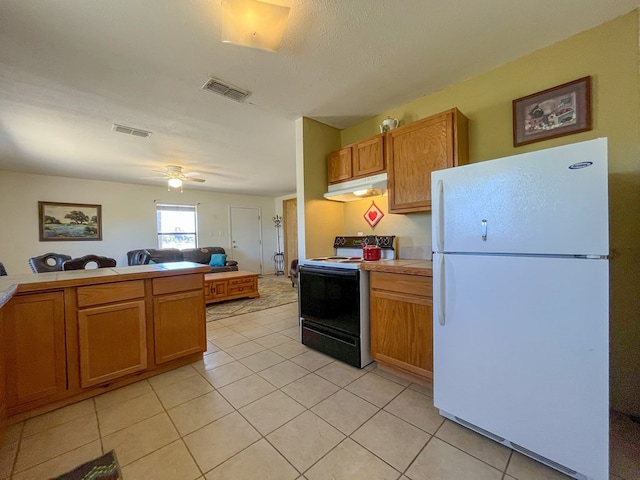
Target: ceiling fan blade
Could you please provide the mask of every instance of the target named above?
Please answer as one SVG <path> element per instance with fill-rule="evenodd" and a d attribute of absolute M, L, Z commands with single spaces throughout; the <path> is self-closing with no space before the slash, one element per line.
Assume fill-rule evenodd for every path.
<path fill-rule="evenodd" d="M 205 179 L 200 178 L 184 177 L 183 180 L 192 182 L 203 183 L 205 182 Z"/>
<path fill-rule="evenodd" d="M 149 177 L 140 177 L 140 179 L 154 179 L 165 180 L 169 177 L 163 176 L 151 176 Z"/>
<path fill-rule="evenodd" d="M 195 177 L 201 174 L 199 173 L 194 171 L 192 172 L 187 172 L 182 174 L 186 177 Z"/>

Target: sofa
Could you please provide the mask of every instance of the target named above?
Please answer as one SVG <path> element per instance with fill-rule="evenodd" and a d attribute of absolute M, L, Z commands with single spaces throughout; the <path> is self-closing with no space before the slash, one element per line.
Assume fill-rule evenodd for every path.
<path fill-rule="evenodd" d="M 225 250 L 221 247 L 203 247 L 181 250 L 172 248 L 164 249 L 140 249 L 127 252 L 128 265 L 142 265 L 152 263 L 165 263 L 185 261 L 209 265 L 212 254 L 226 254 Z M 237 261 L 231 260 L 226 260 L 222 266 L 210 266 L 212 273 L 231 271 L 238 271 L 238 265 Z"/>

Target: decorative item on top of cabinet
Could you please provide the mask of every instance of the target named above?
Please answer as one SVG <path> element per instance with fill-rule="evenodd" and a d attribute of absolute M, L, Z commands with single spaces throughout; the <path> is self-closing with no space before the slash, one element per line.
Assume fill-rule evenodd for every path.
<path fill-rule="evenodd" d="M 385 134 L 379 134 L 366 140 L 352 144 L 341 149 L 330 153 L 327 158 L 328 178 L 328 183 L 331 184 L 342 182 L 385 172 L 385 156 L 384 154 Z"/>
<path fill-rule="evenodd" d="M 433 341 L 432 318 L 433 313 L 432 278 L 425 276 L 371 271 L 370 277 L 371 356 L 377 361 L 406 371 L 424 378 L 432 378 L 433 364 Z"/>
<path fill-rule="evenodd" d="M 389 213 L 405 213 L 427 212 L 431 210 L 431 171 L 468 164 L 468 119 L 455 108 L 395 129 L 387 133 L 386 153 L 389 197 Z"/>

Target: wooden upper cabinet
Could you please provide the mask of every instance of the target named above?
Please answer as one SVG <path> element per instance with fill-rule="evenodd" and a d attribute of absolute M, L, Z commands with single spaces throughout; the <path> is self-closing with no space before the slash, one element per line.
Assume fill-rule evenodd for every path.
<path fill-rule="evenodd" d="M 365 140 L 345 147 L 339 150 L 332 152 L 327 156 L 328 181 L 329 185 L 385 172 L 385 153 L 384 149 L 385 141 L 385 134 L 380 134 Z"/>
<path fill-rule="evenodd" d="M 453 109 L 415 122 L 388 132 L 386 150 L 389 196 L 389 213 L 404 213 L 427 212 L 431 210 L 431 185 L 430 176 L 432 171 L 462 165 L 468 163 L 468 120 L 457 109 Z"/>
<path fill-rule="evenodd" d="M 365 141 L 353 145 L 353 178 L 372 175 L 385 172 L 384 143 L 384 134 L 379 134 Z"/>
<path fill-rule="evenodd" d="M 346 147 L 330 153 L 327 157 L 328 179 L 329 184 L 337 183 L 351 179 L 353 175 L 352 162 L 352 147 Z"/>

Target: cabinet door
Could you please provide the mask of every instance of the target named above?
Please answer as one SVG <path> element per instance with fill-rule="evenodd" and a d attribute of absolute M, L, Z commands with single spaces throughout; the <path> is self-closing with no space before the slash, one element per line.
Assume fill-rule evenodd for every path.
<path fill-rule="evenodd" d="M 15 296 L 4 308 L 4 323 L 2 345 L 6 368 L 6 402 L 9 407 L 56 395 L 65 391 L 67 387 L 65 341 L 64 296 L 63 292 L 52 292 Z"/>
<path fill-rule="evenodd" d="M 432 321 L 432 298 L 398 294 L 393 292 L 372 291 L 370 296 L 371 306 L 371 348 L 372 358 L 421 376 L 431 378 L 433 366 Z"/>
<path fill-rule="evenodd" d="M 385 171 L 384 148 L 384 135 L 380 134 L 357 144 L 353 148 L 353 178 L 372 175 L 381 173 Z"/>
<path fill-rule="evenodd" d="M 117 378 L 147 369 L 146 327 L 145 304 L 144 299 L 127 302 L 78 310 L 78 326 L 80 357 L 80 380 L 82 388 L 105 383 Z"/>
<path fill-rule="evenodd" d="M 211 282 L 205 282 L 204 285 L 204 295 L 205 303 L 211 301 L 213 298 L 213 283 Z"/>
<path fill-rule="evenodd" d="M 353 175 L 352 162 L 352 151 L 351 147 L 346 147 L 342 149 L 331 153 L 327 157 L 328 181 L 329 184 L 345 181 L 351 179 Z"/>
<path fill-rule="evenodd" d="M 225 298 L 227 295 L 227 281 L 219 281 L 211 283 L 211 295 L 212 299 L 217 300 Z"/>
<path fill-rule="evenodd" d="M 202 290 L 177 294 L 154 297 L 154 326 L 155 360 L 156 364 L 164 363 L 188 355 L 202 352 L 206 350 L 205 311 L 203 294 Z"/>
<path fill-rule="evenodd" d="M 455 109 L 395 129 L 388 133 L 386 147 L 390 213 L 402 213 L 425 212 L 431 210 L 431 171 L 438 170 L 468 163 L 467 119 Z"/>

